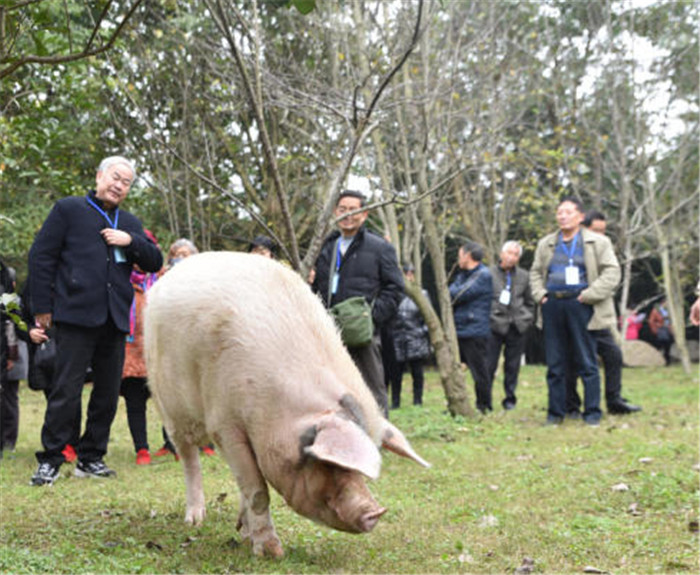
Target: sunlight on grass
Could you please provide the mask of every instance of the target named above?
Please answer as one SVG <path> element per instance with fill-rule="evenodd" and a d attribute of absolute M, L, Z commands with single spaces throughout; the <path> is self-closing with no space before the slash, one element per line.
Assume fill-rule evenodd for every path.
<path fill-rule="evenodd" d="M 471 419 L 449 417 L 436 373 L 428 373 L 424 407 L 407 406 L 391 413 L 391 417 L 433 467 L 429 471 L 392 454 L 385 454 L 381 478 L 370 485 L 378 501 L 389 509 L 372 534 L 359 536 L 336 532 L 295 515 L 275 492 L 272 498 L 272 513 L 287 556 L 277 563 L 253 557 L 236 532 L 238 492 L 227 465 L 219 456 L 203 458 L 208 518 L 199 530 L 184 525 L 184 487 L 180 465 L 171 458 L 159 458 L 149 467 L 137 467 L 122 403 L 114 425 L 107 462 L 119 472 L 116 480 L 82 480 L 72 477 L 73 465 L 63 465 L 61 478 L 53 488 L 29 487 L 43 414 L 44 395 L 21 388 L 21 426 L 17 452 L 6 455 L 0 466 L 0 570 L 4 573 L 500 573 L 513 573 L 527 556 L 534 560 L 534 572 L 581 572 L 588 566 L 614 573 L 698 573 L 698 384 L 678 367 L 624 371 L 624 394 L 645 409 L 637 415 L 605 418 L 598 429 L 569 421 L 558 427 L 544 426 L 546 395 L 543 367 L 523 367 L 517 410 Z M 160 422 L 150 405 L 149 434 L 152 452 L 160 446 Z M 503 393 L 498 381 L 494 386 L 494 405 L 499 405 Z M 410 395 L 410 377 L 406 375 L 404 395 Z"/>

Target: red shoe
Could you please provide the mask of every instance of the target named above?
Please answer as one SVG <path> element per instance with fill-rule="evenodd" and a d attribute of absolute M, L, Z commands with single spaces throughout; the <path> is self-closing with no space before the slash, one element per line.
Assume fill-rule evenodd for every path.
<path fill-rule="evenodd" d="M 200 449 L 206 455 L 211 456 L 215 455 L 215 451 L 212 447 L 206 446 Z"/>
<path fill-rule="evenodd" d="M 136 465 L 147 465 L 151 463 L 151 457 L 149 451 L 146 449 L 142 449 L 137 452 L 136 459 Z"/>
<path fill-rule="evenodd" d="M 61 452 L 63 455 L 66 462 L 71 463 L 77 460 L 77 454 L 75 450 L 72 445 L 66 444 L 65 448 Z"/>
<path fill-rule="evenodd" d="M 173 451 L 169 450 L 165 445 L 158 450 L 154 453 L 154 457 L 161 457 L 166 456 L 172 454 L 172 452 Z"/>

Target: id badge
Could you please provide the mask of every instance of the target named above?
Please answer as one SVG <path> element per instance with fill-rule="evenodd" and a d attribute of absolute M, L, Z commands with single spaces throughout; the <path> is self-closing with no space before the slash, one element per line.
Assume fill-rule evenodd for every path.
<path fill-rule="evenodd" d="M 127 262 L 125 253 L 122 247 L 115 247 L 114 250 L 114 259 L 116 263 L 123 263 Z"/>
<path fill-rule="evenodd" d="M 577 285 L 580 283 L 579 274 L 579 268 L 576 266 L 567 266 L 565 269 L 565 279 L 566 285 Z"/>
<path fill-rule="evenodd" d="M 332 280 L 331 294 L 335 295 L 337 291 L 339 279 L 339 275 L 336 271 L 333 275 Z"/>
<path fill-rule="evenodd" d="M 500 294 L 499 303 L 506 306 L 510 304 L 511 298 L 511 293 L 508 289 L 503 289 Z"/>

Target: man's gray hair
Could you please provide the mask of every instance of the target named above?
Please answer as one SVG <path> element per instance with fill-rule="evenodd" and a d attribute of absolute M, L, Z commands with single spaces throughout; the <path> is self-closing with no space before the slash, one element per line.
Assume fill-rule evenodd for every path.
<path fill-rule="evenodd" d="M 503 245 L 501 249 L 501 253 L 502 252 L 512 247 L 516 247 L 518 250 L 518 257 L 522 256 L 523 249 L 521 245 L 518 241 L 514 240 L 507 240 Z"/>
<path fill-rule="evenodd" d="M 98 168 L 98 172 L 102 172 L 106 170 L 113 165 L 118 164 L 124 164 L 128 166 L 132 172 L 132 184 L 136 177 L 136 170 L 134 162 L 122 156 L 111 156 L 103 159 L 100 163 Z"/>

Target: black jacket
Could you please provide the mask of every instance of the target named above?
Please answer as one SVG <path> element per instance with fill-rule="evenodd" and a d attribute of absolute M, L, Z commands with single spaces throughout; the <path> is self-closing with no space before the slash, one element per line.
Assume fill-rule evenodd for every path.
<path fill-rule="evenodd" d="M 431 352 L 428 328 L 417 305 L 408 295 L 404 295 L 392 324 L 394 348 L 396 360 L 401 363 L 407 361 L 413 361 L 428 358 Z M 424 298 L 429 299 L 427 291 L 422 290 Z"/>
<path fill-rule="evenodd" d="M 382 238 L 368 231 L 362 226 L 340 262 L 338 290 L 331 300 L 332 305 L 354 296 L 364 296 L 369 303 L 373 302 L 373 320 L 378 328 L 393 318 L 403 295 L 404 283 L 393 246 Z M 325 240 L 315 266 L 316 274 L 312 288 L 314 292 L 320 295 L 324 304 L 328 307 L 329 282 L 332 276 L 330 268 L 340 231 L 334 231 Z"/>
<path fill-rule="evenodd" d="M 506 272 L 498 265 L 493 265 L 491 270 L 493 285 L 493 295 L 490 318 L 492 331 L 501 335 L 506 335 L 512 322 L 520 334 L 525 333 L 534 320 L 535 303 L 530 291 L 529 273 L 520 267 L 514 267 L 514 273 L 511 273 L 511 297 L 510 304 L 506 306 L 500 303 L 500 296 L 507 283 Z"/>
<path fill-rule="evenodd" d="M 52 313 L 52 320 L 90 328 L 103 325 L 110 316 L 119 330 L 129 332 L 129 310 L 134 295 L 129 276 L 135 263 L 145 271 L 156 272 L 162 267 L 162 256 L 159 250 L 145 235 L 138 219 L 127 211 L 119 210 L 118 229 L 130 234 L 133 242 L 123 250 L 127 260 L 121 264 L 115 261 L 115 249 L 107 245 L 99 232 L 109 225 L 103 216 L 89 204 L 86 197 L 67 197 L 56 202 L 35 239 L 29 254 L 30 306 L 35 314 Z M 100 202 L 91 191 L 88 196 L 100 206 Z"/>

